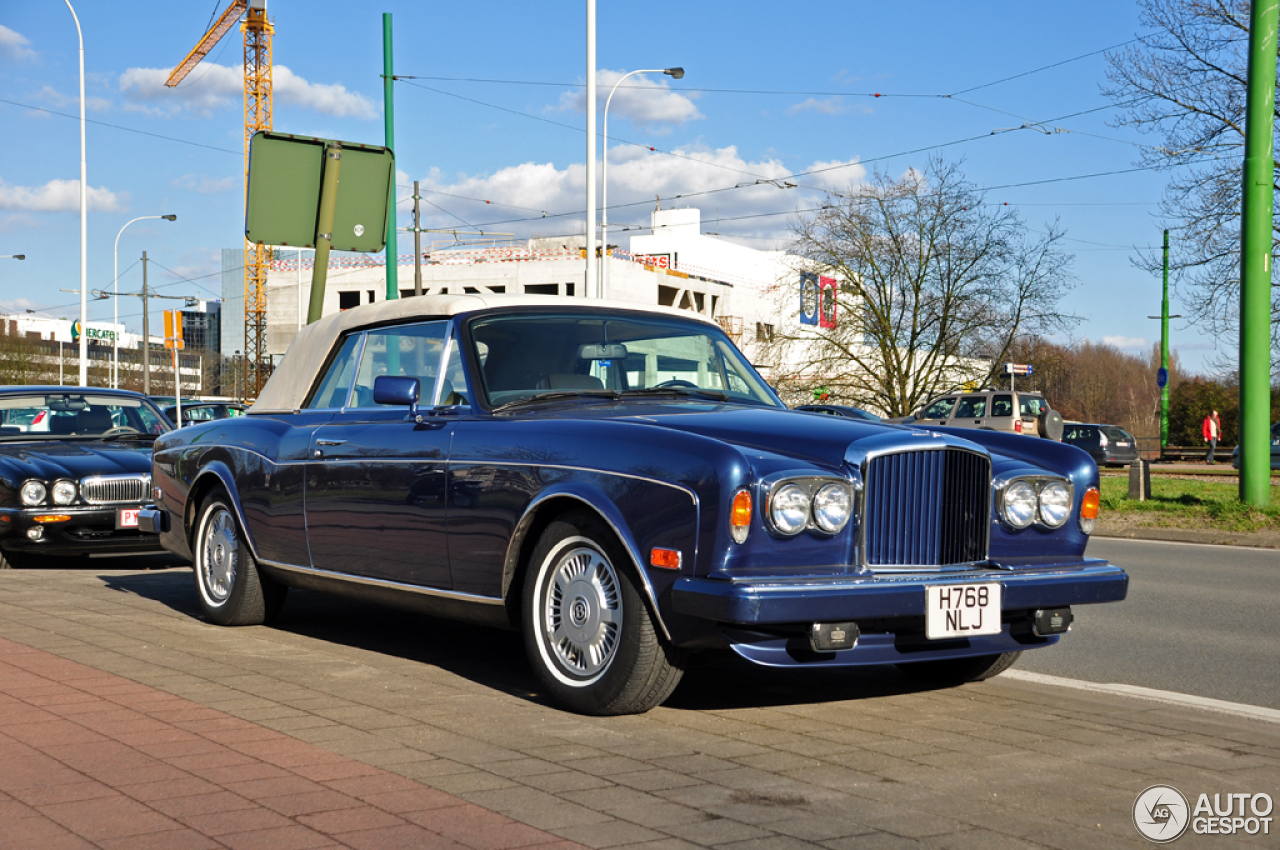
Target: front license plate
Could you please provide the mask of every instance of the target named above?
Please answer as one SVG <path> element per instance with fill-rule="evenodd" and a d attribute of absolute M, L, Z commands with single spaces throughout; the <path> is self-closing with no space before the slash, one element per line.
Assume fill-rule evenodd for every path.
<path fill-rule="evenodd" d="M 116 529 L 135 528 L 139 528 L 138 516 L 141 509 L 119 509 L 117 514 Z"/>
<path fill-rule="evenodd" d="M 931 640 L 997 634 L 1001 633 L 1001 596 L 1002 586 L 998 583 L 931 585 L 926 587 L 926 637 Z"/>

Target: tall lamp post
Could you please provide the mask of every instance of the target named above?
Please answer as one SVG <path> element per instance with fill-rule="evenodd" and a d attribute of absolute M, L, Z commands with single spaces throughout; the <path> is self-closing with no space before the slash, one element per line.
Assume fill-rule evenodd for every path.
<path fill-rule="evenodd" d="M 603 298 L 607 292 L 608 270 L 606 259 L 608 251 L 608 239 L 607 232 L 608 224 L 607 183 L 608 123 L 608 110 L 613 96 L 620 84 L 629 77 L 639 74 L 658 73 L 665 74 L 677 80 L 682 79 L 685 72 L 681 66 L 667 69 L 643 69 L 630 72 L 621 77 L 613 86 L 607 99 L 603 114 L 603 145 L 601 179 L 602 200 L 601 205 L 601 227 L 602 239 L 600 263 L 600 294 Z"/>
<path fill-rule="evenodd" d="M 1169 352 L 1168 344 L 1170 319 L 1181 318 L 1181 314 L 1170 315 L 1169 308 L 1168 274 L 1169 268 L 1169 232 L 1166 228 L 1163 233 L 1163 279 L 1162 312 L 1160 316 L 1148 316 L 1148 319 L 1161 319 L 1161 364 L 1158 382 L 1161 393 L 1161 402 L 1160 445 L 1162 450 L 1168 443 L 1168 426 L 1169 392 L 1168 380 Z"/>
<path fill-rule="evenodd" d="M 77 15 L 69 0 L 65 0 L 76 24 L 79 42 L 80 161 L 80 211 L 81 225 L 80 266 L 81 274 L 80 297 L 80 326 L 87 329 L 87 180 L 84 51 L 82 30 Z M 87 359 L 87 335 L 82 333 L 79 340 L 79 386 L 88 386 Z"/>
<path fill-rule="evenodd" d="M 175 213 L 156 216 L 145 216 L 136 218 L 125 223 L 117 234 L 114 245 L 113 296 L 117 296 L 113 300 L 113 353 L 111 387 L 118 388 L 118 344 L 119 340 L 118 321 L 118 279 L 119 275 L 118 266 L 118 244 L 121 236 L 126 228 L 137 221 L 162 219 L 169 221 L 175 221 L 177 217 Z M 82 320 L 82 327 L 86 326 Z"/>
<path fill-rule="evenodd" d="M 0 256 L 0 259 L 6 259 L 25 260 L 25 254 L 16 254 L 14 255 L 6 255 Z"/>

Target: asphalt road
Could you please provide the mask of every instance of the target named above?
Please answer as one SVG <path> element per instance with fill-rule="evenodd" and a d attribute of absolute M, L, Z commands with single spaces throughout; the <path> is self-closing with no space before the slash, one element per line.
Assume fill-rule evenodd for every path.
<path fill-rule="evenodd" d="M 1097 538 L 1090 542 L 1087 555 L 1107 559 L 1127 570 L 1131 578 L 1128 598 L 1122 603 L 1077 607 L 1074 628 L 1057 646 L 1024 654 L 1016 669 L 1096 682 L 1134 685 L 1280 709 L 1280 551 L 1236 547 Z"/>

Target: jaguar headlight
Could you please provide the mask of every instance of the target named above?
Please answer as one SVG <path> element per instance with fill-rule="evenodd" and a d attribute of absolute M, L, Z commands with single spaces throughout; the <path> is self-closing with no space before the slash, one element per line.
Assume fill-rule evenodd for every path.
<path fill-rule="evenodd" d="M 1051 528 L 1059 528 L 1065 523 L 1070 515 L 1072 504 L 1072 493 L 1065 483 L 1060 481 L 1052 481 L 1041 488 L 1039 495 L 1039 509 L 1041 522 Z"/>
<path fill-rule="evenodd" d="M 788 536 L 800 533 L 808 523 L 811 507 L 810 498 L 805 489 L 796 484 L 787 484 L 778 489 L 772 496 L 769 505 L 769 516 L 774 529 L 780 533 Z"/>
<path fill-rule="evenodd" d="M 57 505 L 69 505 L 76 499 L 77 489 L 75 482 L 64 479 L 54 483 L 51 491 L 53 502 Z"/>
<path fill-rule="evenodd" d="M 831 483 L 820 488 L 814 496 L 812 502 L 812 514 L 815 525 L 822 531 L 829 534 L 838 533 L 849 521 L 852 511 L 852 500 L 850 490 L 845 484 Z"/>
<path fill-rule="evenodd" d="M 1002 501 L 1001 509 L 1004 521 L 1017 530 L 1028 527 L 1036 519 L 1038 503 L 1036 490 L 1029 481 L 1019 480 L 1009 485 L 1004 491 Z"/>
<path fill-rule="evenodd" d="M 43 503 L 47 494 L 47 490 L 46 486 L 43 482 L 35 480 L 29 480 L 23 484 L 20 491 L 21 499 L 24 505 L 29 506 L 37 506 Z"/>

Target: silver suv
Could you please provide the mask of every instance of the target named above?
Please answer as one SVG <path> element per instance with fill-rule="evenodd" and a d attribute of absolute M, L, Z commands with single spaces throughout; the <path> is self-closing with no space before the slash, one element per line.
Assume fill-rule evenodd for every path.
<path fill-rule="evenodd" d="M 903 421 L 909 423 L 1000 431 L 1043 437 L 1060 442 L 1063 435 L 1063 417 L 1056 411 L 1052 410 L 1043 396 L 1037 393 L 995 389 L 983 389 L 974 392 L 952 393 L 934 400 Z"/>

